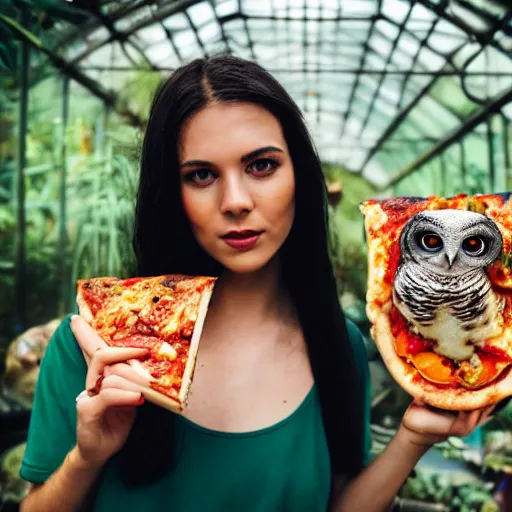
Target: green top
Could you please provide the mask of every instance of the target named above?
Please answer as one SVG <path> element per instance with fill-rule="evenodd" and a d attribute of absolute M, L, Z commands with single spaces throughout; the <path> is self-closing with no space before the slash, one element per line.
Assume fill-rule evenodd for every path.
<path fill-rule="evenodd" d="M 243 511 L 248 512 L 296 511 L 325 512 L 330 490 L 330 462 L 317 393 L 314 385 L 301 405 L 288 417 L 270 427 L 247 433 L 225 433 L 206 429 L 178 415 L 175 433 L 178 458 L 177 465 L 164 478 L 150 485 L 143 485 L 128 489 L 124 487 L 118 476 L 116 456 L 105 467 L 99 486 L 94 511 L 107 512 L 114 510 L 132 511 L 211 512 Z M 85 361 L 69 326 L 69 320 L 65 319 L 50 342 L 41 365 L 34 401 L 26 449 L 21 470 L 22 478 L 35 483 L 44 483 L 62 463 L 67 453 L 76 444 L 76 413 L 75 398 L 83 390 L 87 368 Z M 367 431 L 366 446 L 369 447 L 369 373 L 362 336 L 355 325 L 348 322 L 349 336 L 355 350 L 360 371 L 360 385 L 366 389 L 367 403 L 365 408 Z"/>

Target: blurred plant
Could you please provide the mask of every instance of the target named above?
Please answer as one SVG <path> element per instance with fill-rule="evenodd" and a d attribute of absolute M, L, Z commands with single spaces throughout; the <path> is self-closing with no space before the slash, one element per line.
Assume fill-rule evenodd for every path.
<path fill-rule="evenodd" d="M 0 458 L 0 509 L 7 503 L 19 504 L 28 489 L 28 483 L 22 479 L 19 474 L 21 467 L 22 459 L 25 451 L 26 443 L 21 443 L 5 451 Z"/>
<path fill-rule="evenodd" d="M 128 276 L 134 272 L 134 260 L 131 245 L 133 208 L 137 181 L 137 165 L 123 154 L 114 153 L 114 148 L 118 151 L 116 144 L 109 138 L 105 156 L 97 155 L 82 156 L 78 159 L 72 154 L 68 161 L 74 162 L 68 176 L 66 192 L 66 222 L 67 238 L 63 254 L 59 256 L 60 230 L 59 177 L 52 165 L 26 169 L 26 230 L 25 235 L 26 257 L 26 292 L 27 309 L 31 324 L 45 321 L 61 311 L 56 310 L 59 296 L 63 301 L 64 312 L 74 307 L 75 283 L 76 279 L 102 275 Z M 15 283 L 13 274 L 0 274 L 0 318 L 2 335 L 8 339 L 14 335 L 10 327 L 4 323 L 13 317 L 15 304 Z M 0 253 L 3 259 L 14 261 L 15 227 L 15 217 L 11 203 L 0 205 Z M 64 291 L 59 284 L 65 278 Z"/>
<path fill-rule="evenodd" d="M 455 476 L 439 473 L 433 473 L 424 471 L 416 470 L 415 475 L 407 480 L 402 489 L 400 495 L 403 498 L 420 500 L 433 503 L 441 503 L 447 505 L 450 512 L 499 512 L 499 506 L 493 498 L 492 493 L 494 486 L 493 482 L 483 482 L 476 480 L 469 482 L 459 483 L 455 482 Z"/>
<path fill-rule="evenodd" d="M 105 160 L 98 165 L 93 162 L 75 178 L 73 202 L 70 206 L 70 220 L 75 226 L 75 231 L 71 235 L 74 242 L 71 274 L 72 294 L 74 294 L 74 284 L 77 279 L 103 275 L 125 276 L 134 272 L 134 261 L 131 245 L 134 201 L 136 193 L 137 181 L 136 167 L 123 155 L 113 155 L 110 144 Z"/>

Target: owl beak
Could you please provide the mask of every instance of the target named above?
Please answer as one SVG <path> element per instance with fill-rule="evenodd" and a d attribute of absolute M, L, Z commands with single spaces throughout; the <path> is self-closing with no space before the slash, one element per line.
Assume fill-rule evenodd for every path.
<path fill-rule="evenodd" d="M 445 255 L 448 263 L 448 267 L 451 268 L 456 258 L 457 254 L 452 254 L 452 253 L 447 251 Z"/>

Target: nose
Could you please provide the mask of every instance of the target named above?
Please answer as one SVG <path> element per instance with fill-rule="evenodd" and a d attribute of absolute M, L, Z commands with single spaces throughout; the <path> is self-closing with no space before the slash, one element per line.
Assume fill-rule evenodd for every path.
<path fill-rule="evenodd" d="M 253 199 L 244 181 L 244 177 L 237 173 L 230 176 L 226 176 L 223 182 L 221 202 L 220 208 L 222 213 L 227 215 L 238 216 L 251 211 L 254 207 Z"/>

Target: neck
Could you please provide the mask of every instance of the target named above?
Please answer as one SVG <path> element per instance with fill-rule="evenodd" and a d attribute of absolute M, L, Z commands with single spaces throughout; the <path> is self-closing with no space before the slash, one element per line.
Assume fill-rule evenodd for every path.
<path fill-rule="evenodd" d="M 237 274 L 226 272 L 218 279 L 209 308 L 209 316 L 228 320 L 232 318 L 238 323 L 257 324 L 269 318 L 277 318 L 290 311 L 290 300 L 284 288 L 277 259 L 274 259 L 261 270 L 248 274 Z"/>

